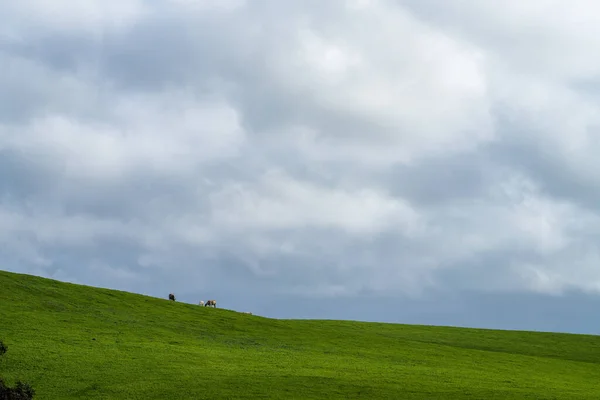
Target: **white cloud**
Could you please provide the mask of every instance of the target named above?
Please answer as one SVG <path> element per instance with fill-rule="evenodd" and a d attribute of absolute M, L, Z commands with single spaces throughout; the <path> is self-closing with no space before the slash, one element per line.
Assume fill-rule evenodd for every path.
<path fill-rule="evenodd" d="M 95 123 L 83 122 L 58 114 L 50 115 L 33 120 L 30 126 L 17 135 L 9 131 L 5 134 L 3 146 L 40 153 L 44 151 L 60 157 L 66 174 L 75 177 L 80 176 L 103 179 L 118 179 L 134 170 L 183 171 L 205 162 L 235 157 L 245 140 L 244 132 L 239 123 L 236 111 L 226 104 L 196 102 L 165 94 L 157 99 L 131 98 L 115 102 L 114 106 L 117 122 Z"/>
<path fill-rule="evenodd" d="M 228 12 L 239 9 L 247 4 L 247 0 L 168 0 L 165 2 L 169 5 L 173 5 L 177 7 L 185 7 L 185 9 L 197 12 L 216 11 L 228 11 Z"/>
<path fill-rule="evenodd" d="M 352 190 L 322 187 L 306 182 L 296 181 L 279 172 L 275 171 L 266 174 L 258 183 L 248 187 L 233 184 L 212 196 L 214 225 L 231 229 L 262 230 L 328 228 L 339 229 L 342 233 L 364 235 L 376 234 L 383 231 L 392 230 L 408 234 L 419 229 L 419 216 L 405 201 L 387 196 L 372 189 L 361 188 Z"/>
<path fill-rule="evenodd" d="M 325 150 L 319 152 L 322 157 L 347 156 L 352 159 L 373 162 L 383 159 L 389 164 L 397 161 L 409 162 L 418 156 L 468 150 L 493 138 L 485 72 L 486 64 L 485 53 L 472 45 L 457 40 L 419 21 L 402 9 L 393 7 L 387 2 L 375 2 L 358 10 L 340 12 L 335 20 L 301 20 L 292 26 L 298 31 L 269 60 L 270 71 L 280 85 L 297 96 L 306 98 L 325 112 L 345 118 L 360 119 L 373 128 L 358 135 L 318 130 L 317 134 L 324 137 Z M 384 147 L 389 150 L 381 154 Z"/>

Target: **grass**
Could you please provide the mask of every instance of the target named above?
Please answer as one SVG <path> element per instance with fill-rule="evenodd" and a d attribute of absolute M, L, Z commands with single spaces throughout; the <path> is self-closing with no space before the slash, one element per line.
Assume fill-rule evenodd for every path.
<path fill-rule="evenodd" d="M 430 399 L 600 399 L 600 337 L 551 333 L 504 331 L 343 321 L 299 320 L 276 320 L 220 309 L 212 309 L 134 294 L 65 283 L 32 276 L 0 271 L 0 338 L 10 349 L 0 360 L 0 375 L 10 383 L 20 379 L 33 384 L 37 399 Z"/>

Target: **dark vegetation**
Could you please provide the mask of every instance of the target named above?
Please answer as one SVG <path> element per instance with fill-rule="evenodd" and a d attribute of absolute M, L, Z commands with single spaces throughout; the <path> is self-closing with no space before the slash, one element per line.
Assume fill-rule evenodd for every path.
<path fill-rule="evenodd" d="M 30 400 L 34 398 L 35 392 L 33 388 L 29 384 L 19 381 L 16 383 L 15 387 L 9 387 L 0 376 L 0 400 Z M 8 351 L 8 347 L 0 340 L 0 358 Z"/>

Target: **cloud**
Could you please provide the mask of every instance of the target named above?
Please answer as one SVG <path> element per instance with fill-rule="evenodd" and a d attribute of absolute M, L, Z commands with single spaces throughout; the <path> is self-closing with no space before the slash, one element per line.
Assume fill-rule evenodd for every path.
<path fill-rule="evenodd" d="M 371 234 L 391 229 L 402 231 L 418 229 L 418 215 L 404 202 L 367 189 L 352 191 L 341 189 L 319 187 L 313 184 L 301 182 L 277 172 L 269 172 L 249 190 L 239 186 L 228 187 L 211 198 L 215 226 L 226 226 L 234 229 L 263 230 L 275 230 L 332 228 L 348 234 Z"/>
<path fill-rule="evenodd" d="M 100 34 L 107 29 L 123 29 L 134 23 L 149 10 L 142 0 L 127 0 L 116 3 L 106 3 L 95 1 L 79 2 L 75 4 L 64 0 L 55 1 L 51 4 L 43 0 L 26 0 L 16 3 L 2 5 L 7 15 L 15 19 L 7 18 L 7 24 L 4 24 L 4 31 L 10 33 L 14 36 L 22 38 L 24 25 L 31 29 L 37 26 L 51 29 L 53 33 L 78 34 L 82 33 L 91 34 Z"/>
<path fill-rule="evenodd" d="M 7 134 L 6 144 L 15 148 L 54 154 L 61 159 L 69 176 L 75 176 L 84 174 L 96 176 L 101 179 L 127 174 L 130 170 L 154 168 L 164 172 L 179 168 L 188 169 L 196 164 L 233 156 L 244 140 L 244 133 L 237 121 L 236 112 L 228 105 L 215 103 L 205 104 L 184 100 L 179 100 L 165 93 L 161 99 L 129 99 L 121 104 L 114 104 L 115 121 L 111 123 L 84 123 L 62 115 L 48 116 L 33 120 L 28 130 L 17 136 Z M 177 131 L 169 132 L 175 124 Z"/>
<path fill-rule="evenodd" d="M 191 295 L 212 294 L 354 298 L 366 295 L 428 297 L 436 293 L 472 291 L 491 293 L 530 293 L 599 292 L 600 276 L 597 272 L 599 202 L 597 163 L 599 114 L 596 74 L 600 61 L 593 53 L 597 27 L 590 0 L 560 5 L 546 1 L 464 4 L 458 1 L 341 1 L 321 2 L 167 1 L 145 2 L 132 0 L 113 4 L 91 0 L 74 6 L 62 1 L 49 8 L 45 2 L 29 1 L 0 5 L 0 89 L 5 95 L 0 98 L 0 253 L 10 269 L 148 293 L 179 291 Z"/>
<path fill-rule="evenodd" d="M 431 29 L 401 9 L 390 9 L 382 3 L 371 7 L 346 12 L 335 22 L 312 29 L 302 26 L 292 40 L 297 50 L 288 57 L 278 55 L 273 63 L 274 75 L 288 91 L 312 100 L 314 105 L 329 114 L 358 121 L 370 128 L 367 135 L 362 128 L 354 132 L 331 130 L 324 134 L 326 140 L 321 144 L 320 157 L 333 157 L 342 154 L 356 160 L 368 155 L 372 163 L 381 158 L 391 162 L 407 162 L 422 154 L 447 152 L 466 149 L 492 137 L 486 84 L 483 70 L 485 61 L 481 52 Z M 393 147 L 394 152 L 385 151 L 385 147 Z M 378 28 L 367 30 L 365 26 Z"/>

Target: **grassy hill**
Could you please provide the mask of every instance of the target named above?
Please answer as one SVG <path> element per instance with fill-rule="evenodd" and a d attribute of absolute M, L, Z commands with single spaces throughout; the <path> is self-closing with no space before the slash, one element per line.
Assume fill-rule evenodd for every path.
<path fill-rule="evenodd" d="M 306 320 L 274 320 L 221 309 L 212 309 L 129 293 L 76 285 L 30 276 L 0 271 L 0 337 L 10 348 L 0 362 L 0 375 L 12 383 L 19 378 L 31 383 L 37 391 L 36 399 L 351 399 L 600 399 L 600 337 L 593 336 L 334 321 Z"/>

